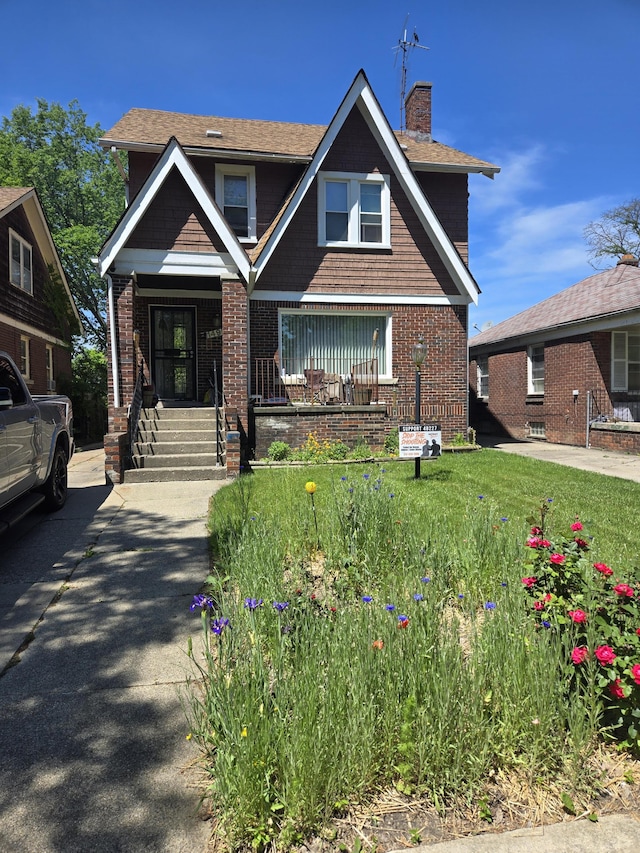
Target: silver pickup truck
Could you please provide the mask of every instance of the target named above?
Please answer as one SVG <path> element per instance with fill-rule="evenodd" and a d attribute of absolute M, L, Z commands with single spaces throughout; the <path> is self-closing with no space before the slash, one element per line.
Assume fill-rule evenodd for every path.
<path fill-rule="evenodd" d="M 7 353 L 0 351 L 0 532 L 18 521 L 28 512 L 40 504 L 50 511 L 58 510 L 64 505 L 67 495 L 67 466 L 74 450 L 72 404 L 65 396 L 38 396 L 32 397 L 16 365 Z"/>

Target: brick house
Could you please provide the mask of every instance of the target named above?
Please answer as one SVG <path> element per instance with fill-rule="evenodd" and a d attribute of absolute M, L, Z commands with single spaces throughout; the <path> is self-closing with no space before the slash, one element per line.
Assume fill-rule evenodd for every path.
<path fill-rule="evenodd" d="M 0 187 L 0 349 L 9 353 L 19 367 L 32 394 L 52 394 L 71 379 L 71 326 L 81 322 L 35 189 L 19 187 Z"/>
<path fill-rule="evenodd" d="M 422 419 L 442 423 L 444 440 L 468 428 L 467 329 L 468 304 L 477 301 L 478 288 L 468 269 L 468 173 L 496 174 L 498 167 L 433 141 L 431 134 L 431 84 L 415 83 L 406 100 L 406 132 L 393 132 L 361 70 L 327 126 L 189 115 L 132 109 L 100 140 L 105 150 L 128 152 L 128 208 L 98 257 L 98 269 L 107 282 L 109 321 L 109 433 L 106 437 L 108 476 L 118 482 L 129 464 L 124 445 L 139 377 L 152 386 L 160 407 L 212 402 L 217 388 L 223 408 L 227 473 L 236 473 L 240 459 L 262 458 L 275 438 L 298 447 L 309 433 L 353 443 L 361 436 L 378 448 L 391 428 L 413 414 L 415 375 L 410 348 L 422 334 L 429 350 L 423 371 Z"/>
<path fill-rule="evenodd" d="M 471 400 L 471 423 L 479 432 L 509 436 L 518 439 L 540 439 L 558 443 L 640 452 L 640 269 L 634 256 L 624 255 L 613 268 L 593 275 L 526 310 L 480 333 L 469 340 Z"/>

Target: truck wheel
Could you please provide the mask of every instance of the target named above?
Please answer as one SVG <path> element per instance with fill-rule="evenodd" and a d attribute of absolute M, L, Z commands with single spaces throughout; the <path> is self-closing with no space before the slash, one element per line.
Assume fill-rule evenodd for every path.
<path fill-rule="evenodd" d="M 56 511 L 62 508 L 66 502 L 67 494 L 67 455 L 61 447 L 57 447 L 55 451 L 51 471 L 47 480 L 42 489 L 45 497 L 44 504 L 44 508 L 48 511 Z"/>

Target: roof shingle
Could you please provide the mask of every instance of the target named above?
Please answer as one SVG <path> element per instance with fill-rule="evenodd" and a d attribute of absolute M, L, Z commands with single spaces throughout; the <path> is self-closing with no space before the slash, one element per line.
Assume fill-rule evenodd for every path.
<path fill-rule="evenodd" d="M 469 345 L 473 348 L 505 341 L 574 324 L 640 309 L 640 270 L 637 266 L 622 262 L 611 269 L 595 274 L 470 338 Z"/>
<path fill-rule="evenodd" d="M 175 137 L 183 148 L 199 148 L 204 151 L 210 151 L 311 159 L 326 130 L 326 126 L 247 119 L 228 118 L 177 113 L 157 110 L 134 108 L 125 114 L 100 140 L 103 147 L 114 146 L 125 149 L 139 147 L 164 148 L 171 137 Z M 437 142 L 418 141 L 407 135 L 396 132 L 396 136 L 411 163 L 454 168 L 464 171 L 482 171 L 492 174 L 500 170 L 497 166 Z M 207 136 L 207 131 L 219 132 L 221 135 Z"/>

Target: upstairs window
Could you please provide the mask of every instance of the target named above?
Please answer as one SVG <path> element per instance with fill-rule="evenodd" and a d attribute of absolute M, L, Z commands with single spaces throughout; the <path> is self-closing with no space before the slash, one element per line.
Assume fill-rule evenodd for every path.
<path fill-rule="evenodd" d="M 478 357 L 477 362 L 477 396 L 488 400 L 489 394 L 489 384 L 488 361 L 488 357 Z"/>
<path fill-rule="evenodd" d="M 389 177 L 378 174 L 321 173 L 319 177 L 318 194 L 318 241 L 320 246 L 332 246 L 390 248 L 390 200 Z"/>
<path fill-rule="evenodd" d="M 640 392 L 640 332 L 631 332 L 613 331 L 612 336 L 612 391 Z"/>
<path fill-rule="evenodd" d="M 10 279 L 13 284 L 32 295 L 33 293 L 32 268 L 32 247 L 16 234 L 10 230 Z"/>
<path fill-rule="evenodd" d="M 231 228 L 241 242 L 256 242 L 256 203 L 255 168 L 251 166 L 217 165 L 216 170 L 216 200 Z"/>
<path fill-rule="evenodd" d="M 544 344 L 529 346 L 528 355 L 528 394 L 539 395 L 544 394 L 544 374 L 545 370 L 544 359 Z"/>

